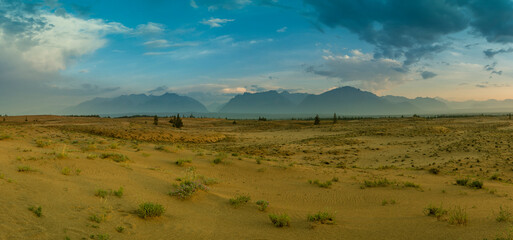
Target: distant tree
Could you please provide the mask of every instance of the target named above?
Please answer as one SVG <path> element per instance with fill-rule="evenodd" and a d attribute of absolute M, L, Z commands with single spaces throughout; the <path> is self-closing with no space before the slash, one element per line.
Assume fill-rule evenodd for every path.
<path fill-rule="evenodd" d="M 235 125 L 236 124 L 238 123 L 234 120 L 234 121 L 231 123 Z"/>
<path fill-rule="evenodd" d="M 171 123 L 173 127 L 178 128 L 179 128 L 183 127 L 183 123 L 182 119 L 181 119 L 179 114 L 176 115 L 178 116 L 173 116 L 169 122 Z"/>
<path fill-rule="evenodd" d="M 337 117 L 336 113 L 334 113 L 333 118 L 333 124 L 336 124 L 337 122 Z"/>
<path fill-rule="evenodd" d="M 154 118 L 154 125 L 158 125 L 158 122 L 159 120 L 157 115 L 155 115 Z"/>
<path fill-rule="evenodd" d="M 259 117 L 258 121 L 266 121 L 268 120 L 264 117 Z"/>
<path fill-rule="evenodd" d="M 314 125 L 320 125 L 320 120 L 319 115 L 316 115 L 315 119 L 314 117 Z"/>
<path fill-rule="evenodd" d="M 25 122 L 29 121 L 28 120 L 28 117 L 26 115 Z"/>
<path fill-rule="evenodd" d="M 509 120 L 513 119 L 512 118 L 512 114 L 510 113 L 507 115 L 509 116 Z M 5 117 L 4 120 L 5 122 Z"/>

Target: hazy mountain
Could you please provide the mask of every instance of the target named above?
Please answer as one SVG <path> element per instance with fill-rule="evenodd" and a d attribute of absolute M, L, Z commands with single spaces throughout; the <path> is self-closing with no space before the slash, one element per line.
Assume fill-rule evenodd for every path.
<path fill-rule="evenodd" d="M 296 106 L 289 98 L 297 98 L 297 95 L 291 97 L 290 94 L 281 94 L 276 91 L 265 91 L 267 92 L 253 93 L 245 93 L 241 95 L 238 95 L 233 98 L 221 108 L 219 112 L 226 113 L 293 113 Z"/>
<path fill-rule="evenodd" d="M 300 104 L 307 96 L 311 95 L 312 94 L 302 93 L 289 93 L 288 91 L 284 91 L 279 94 L 286 98 L 291 102 L 296 105 Z"/>
<path fill-rule="evenodd" d="M 192 98 L 171 93 L 166 93 L 160 96 L 140 94 L 124 95 L 113 98 L 96 98 L 92 100 L 83 102 L 76 106 L 68 108 L 64 112 L 67 114 L 106 114 L 143 113 L 147 114 L 162 113 L 199 112 L 208 112 L 204 105 Z"/>
<path fill-rule="evenodd" d="M 405 97 L 386 95 L 388 96 L 384 96 L 381 98 L 388 100 L 389 102 L 396 103 L 409 103 L 419 109 L 419 113 L 431 113 L 435 112 L 439 113 L 441 112 L 445 112 L 450 109 L 449 108 L 446 103 L 445 103 L 434 98 L 428 98 L 418 97 L 414 99 L 410 99 Z"/>
<path fill-rule="evenodd" d="M 363 114 L 367 115 L 390 114 L 413 113 L 417 112 L 420 110 L 410 103 L 406 102 L 395 103 L 379 97 L 372 93 L 364 91 L 351 87 L 343 87 L 331 90 L 318 95 L 309 95 L 300 103 L 298 108 L 303 112 L 314 113 L 331 113 L 355 115 Z"/>
<path fill-rule="evenodd" d="M 477 113 L 481 113 L 504 112 L 513 112 L 513 99 L 498 100 L 490 99 L 492 100 L 478 101 L 473 100 L 467 101 L 460 101 L 462 102 L 442 100 L 451 110 L 453 112 Z"/>

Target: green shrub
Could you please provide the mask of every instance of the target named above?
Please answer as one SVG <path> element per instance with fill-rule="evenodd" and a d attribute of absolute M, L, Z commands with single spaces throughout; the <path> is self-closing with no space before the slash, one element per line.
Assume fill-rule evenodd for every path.
<path fill-rule="evenodd" d="M 467 185 L 469 181 L 469 179 L 467 178 L 462 178 L 460 179 L 456 179 L 456 184 L 462 186 L 467 186 Z"/>
<path fill-rule="evenodd" d="M 125 228 L 123 226 L 119 226 L 115 228 L 116 231 L 120 233 L 122 233 L 123 232 Z"/>
<path fill-rule="evenodd" d="M 175 164 L 179 166 L 182 166 L 186 163 L 191 163 L 192 161 L 188 159 L 180 159 L 176 161 Z"/>
<path fill-rule="evenodd" d="M 34 172 L 37 170 L 30 168 L 32 167 L 26 166 L 18 166 L 18 170 L 16 171 L 21 172 Z"/>
<path fill-rule="evenodd" d="M 235 206 L 233 207 L 238 207 L 243 205 L 250 201 L 250 196 L 246 195 L 240 195 L 230 199 L 229 200 L 230 205 Z"/>
<path fill-rule="evenodd" d="M 137 212 L 139 217 L 140 217 L 144 219 L 150 217 L 160 217 L 165 211 L 164 207 L 162 205 L 155 203 L 147 202 L 139 205 L 139 208 Z"/>
<path fill-rule="evenodd" d="M 121 187 L 116 191 L 112 191 L 113 194 L 118 197 L 122 197 L 124 192 L 124 191 L 123 187 Z"/>
<path fill-rule="evenodd" d="M 458 206 L 450 212 L 450 215 L 448 221 L 450 224 L 457 225 L 465 225 L 468 221 L 466 210 Z"/>
<path fill-rule="evenodd" d="M 255 203 L 257 204 L 260 211 L 265 211 L 267 208 L 269 204 L 269 202 L 264 200 L 259 200 Z"/>
<path fill-rule="evenodd" d="M 95 194 L 95 196 L 102 198 L 104 198 L 108 195 L 108 191 L 102 189 L 98 189 Z"/>
<path fill-rule="evenodd" d="M 33 207 L 29 207 L 29 210 L 33 212 L 37 217 L 41 217 L 42 215 L 42 207 L 40 206 L 36 208 L 35 206 L 31 206 Z"/>
<path fill-rule="evenodd" d="M 105 218 L 105 215 L 101 216 L 94 214 L 90 216 L 89 219 L 90 220 L 94 222 L 99 223 L 103 222 Z"/>
<path fill-rule="evenodd" d="M 100 155 L 101 160 L 102 159 L 110 159 L 116 162 L 124 162 L 130 159 L 126 156 L 121 154 L 113 153 L 104 153 Z"/>
<path fill-rule="evenodd" d="M 473 180 L 468 178 L 462 178 L 460 179 L 456 179 L 456 185 L 465 186 L 476 189 L 481 189 L 483 186 L 483 181 L 476 179 Z"/>
<path fill-rule="evenodd" d="M 439 220 L 443 220 L 446 215 L 447 215 L 448 211 L 444 209 L 443 208 L 441 204 L 440 207 L 437 207 L 431 204 L 423 210 L 424 214 L 427 216 L 433 216 L 437 218 Z"/>
<path fill-rule="evenodd" d="M 168 194 L 172 196 L 176 196 L 179 198 L 183 200 L 192 197 L 193 194 L 199 190 L 202 190 L 207 191 L 208 189 L 205 185 L 200 182 L 191 180 L 183 180 L 179 185 L 175 185 L 175 190 L 172 191 Z"/>
<path fill-rule="evenodd" d="M 435 175 L 439 174 L 440 170 L 436 168 L 432 168 L 428 170 L 429 172 L 430 173 Z"/>
<path fill-rule="evenodd" d="M 269 217 L 272 223 L 277 227 L 281 227 L 290 226 L 290 217 L 286 214 L 280 214 L 282 215 L 274 214 L 270 214 Z"/>
<path fill-rule="evenodd" d="M 500 209 L 497 215 L 496 220 L 498 222 L 509 222 L 511 220 L 512 214 L 508 209 L 504 209 L 501 205 L 500 208 Z"/>
<path fill-rule="evenodd" d="M 410 182 L 405 182 L 403 183 L 404 187 L 419 188 L 420 188 L 420 185 Z"/>
<path fill-rule="evenodd" d="M 380 178 L 382 179 L 375 179 L 371 181 L 369 180 L 365 180 L 362 186 L 363 188 L 380 187 L 384 187 L 388 186 L 392 184 L 389 180 L 385 178 Z"/>
<path fill-rule="evenodd" d="M 308 181 L 310 184 L 317 185 L 319 187 L 324 188 L 328 188 L 333 184 L 332 181 L 329 181 L 321 182 L 318 180 L 310 180 Z"/>
<path fill-rule="evenodd" d="M 315 222 L 323 224 L 334 224 L 334 216 L 328 212 L 323 212 L 319 211 L 318 213 L 312 215 L 308 215 L 307 220 L 310 222 Z"/>
<path fill-rule="evenodd" d="M 468 184 L 468 188 L 469 187 L 477 189 L 482 189 L 483 185 L 483 182 L 479 180 L 474 180 Z"/>

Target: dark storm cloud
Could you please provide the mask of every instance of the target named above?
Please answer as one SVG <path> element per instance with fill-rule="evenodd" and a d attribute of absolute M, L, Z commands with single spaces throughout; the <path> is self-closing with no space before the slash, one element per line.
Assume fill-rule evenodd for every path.
<path fill-rule="evenodd" d="M 413 1 L 393 0 L 386 1 L 376 0 L 363 0 L 359 1 L 343 0 L 304 0 L 308 5 L 312 6 L 317 14 L 317 18 L 320 22 L 329 27 L 343 27 L 358 35 L 361 39 L 376 46 L 376 58 L 394 58 L 406 57 L 405 64 L 411 64 L 417 61 L 427 54 L 442 51 L 448 45 L 439 43 L 445 35 L 465 30 L 469 23 L 469 19 L 458 6 L 447 1 L 439 0 L 417 0 Z"/>
<path fill-rule="evenodd" d="M 513 42 L 513 2 L 510 0 L 472 0 L 464 1 L 458 0 L 458 6 L 463 6 L 470 10 L 472 14 L 472 18 L 470 25 L 476 33 L 486 38 L 487 42 L 506 43 Z"/>
<path fill-rule="evenodd" d="M 497 62 L 493 62 L 492 64 L 485 65 L 484 68 L 485 71 L 489 71 L 491 76 L 493 74 L 502 75 L 502 70 L 497 70 L 496 68 Z"/>
<path fill-rule="evenodd" d="M 490 49 L 484 50 L 483 53 L 484 53 L 486 57 L 491 58 L 498 54 L 507 53 L 513 52 L 513 48 L 508 48 L 506 49 L 500 49 L 496 50 Z"/>
<path fill-rule="evenodd" d="M 307 5 L 311 6 L 318 22 L 330 27 L 343 27 L 358 35 L 360 39 L 376 46 L 375 58 L 390 58 L 395 59 L 404 58 L 404 64 L 409 65 L 417 62 L 430 54 L 442 51 L 448 47 L 453 40 L 446 38 L 447 35 L 468 29 L 474 34 L 485 38 L 488 42 L 503 43 L 513 42 L 513 0 L 417 0 L 413 1 L 401 0 L 362 0 L 358 1 L 348 0 L 303 0 Z M 494 52 L 485 52 L 486 56 L 494 55 Z"/>
<path fill-rule="evenodd" d="M 423 71 L 421 74 L 421 75 L 423 79 L 427 79 L 432 78 L 437 76 L 437 74 L 429 71 Z"/>

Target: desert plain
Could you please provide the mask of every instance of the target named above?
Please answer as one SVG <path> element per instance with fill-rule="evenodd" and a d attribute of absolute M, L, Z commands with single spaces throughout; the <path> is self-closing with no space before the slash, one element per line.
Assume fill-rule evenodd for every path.
<path fill-rule="evenodd" d="M 0 240 L 23 239 L 511 239 L 513 232 L 513 121 L 506 116 L 486 116 L 447 118 L 425 118 L 419 117 L 333 120 L 327 119 L 314 126 L 311 120 L 242 120 L 183 118 L 184 128 L 172 128 L 168 118 L 161 117 L 157 126 L 152 117 L 120 118 L 42 116 L 10 116 L 0 120 Z M 139 209 L 144 202 L 161 205 L 160 216 L 144 216 Z M 272 223 L 269 214 L 288 215 L 288 226 L 278 227 Z M 176 192 L 185 181 L 198 185 L 185 197 Z M 311 218 L 318 212 L 327 217 L 323 222 Z"/>

